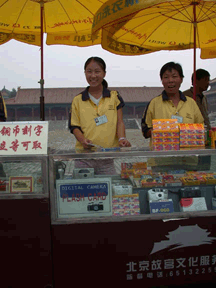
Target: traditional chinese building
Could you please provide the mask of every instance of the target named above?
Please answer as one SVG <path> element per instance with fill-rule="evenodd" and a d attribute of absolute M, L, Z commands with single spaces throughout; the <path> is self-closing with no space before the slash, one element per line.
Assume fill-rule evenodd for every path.
<path fill-rule="evenodd" d="M 208 101 L 208 105 L 209 111 L 210 113 L 215 112 L 216 112 L 216 78 L 214 78 L 214 79 L 210 81 L 210 88 L 207 92 L 203 93 L 207 96 Z"/>
<path fill-rule="evenodd" d="M 8 112 L 8 121 L 27 121 L 40 120 L 40 89 L 23 89 L 19 87 L 15 98 L 7 99 L 5 100 Z M 63 120 L 68 119 L 71 102 L 75 96 L 85 89 L 84 87 L 72 88 L 45 88 L 44 91 L 45 113 L 45 120 Z M 124 118 L 140 118 L 148 102 L 153 98 L 161 93 L 164 87 L 147 87 L 110 87 L 109 89 L 117 90 L 123 98 L 125 102 L 125 106 L 123 110 Z M 205 93 L 207 96 L 210 109 L 210 113 L 216 111 L 216 78 L 210 81 L 211 89 Z"/>
<path fill-rule="evenodd" d="M 22 89 L 19 87 L 15 98 L 11 99 L 7 99 L 6 102 L 8 113 L 8 121 L 27 121 L 40 120 L 40 89 Z M 44 89 L 45 115 L 45 120 L 61 120 L 68 119 L 71 103 L 74 97 L 86 88 L 80 87 L 78 88 L 48 88 Z M 144 109 L 149 101 L 154 97 L 158 95 L 163 91 L 163 87 L 112 87 L 109 89 L 117 90 L 123 98 L 126 104 L 123 110 L 124 116 L 126 118 L 133 117 L 141 117 L 143 113 Z"/>
<path fill-rule="evenodd" d="M 5 100 L 8 99 L 9 99 L 11 91 L 7 90 L 5 87 L 5 85 L 1 91 L 1 93 L 3 97 Z"/>

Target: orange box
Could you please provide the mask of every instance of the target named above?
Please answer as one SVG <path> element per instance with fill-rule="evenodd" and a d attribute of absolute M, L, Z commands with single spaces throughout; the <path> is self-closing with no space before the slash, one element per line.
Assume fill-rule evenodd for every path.
<path fill-rule="evenodd" d="M 192 186 L 195 185 L 200 185 L 201 183 L 200 184 L 201 180 L 199 179 L 197 179 L 199 178 L 195 176 L 191 176 L 189 177 L 184 177 L 180 178 L 180 179 L 184 185 Z"/>
<path fill-rule="evenodd" d="M 179 126 L 180 132 L 180 136 L 185 133 L 198 134 L 203 133 L 204 135 L 204 125 L 202 124 L 193 123 L 191 124 L 185 123 L 187 124 L 183 123 L 180 123 Z"/>
<path fill-rule="evenodd" d="M 153 119 L 152 122 L 153 125 L 158 124 L 171 124 L 178 123 L 178 120 L 176 119 Z"/>
<path fill-rule="evenodd" d="M 174 138 L 179 138 L 179 131 L 174 131 L 170 132 L 166 131 L 152 131 L 152 138 L 171 138 L 169 137 Z"/>
<path fill-rule="evenodd" d="M 133 162 L 131 163 L 121 163 L 121 170 L 124 171 L 130 169 L 134 169 L 138 168 L 143 169 L 147 169 L 147 163 L 145 162 Z"/>
<path fill-rule="evenodd" d="M 164 143 L 160 144 L 153 144 L 152 149 L 154 151 L 161 151 L 166 150 L 164 151 L 173 150 L 179 150 L 179 143 Z"/>
<path fill-rule="evenodd" d="M 216 175 L 205 175 L 207 176 L 202 176 L 205 178 L 206 182 L 206 184 L 211 184 L 215 185 L 216 183 Z"/>

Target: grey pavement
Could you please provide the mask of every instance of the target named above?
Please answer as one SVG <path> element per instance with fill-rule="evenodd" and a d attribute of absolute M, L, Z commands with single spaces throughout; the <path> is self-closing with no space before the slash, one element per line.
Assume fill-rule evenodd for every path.
<path fill-rule="evenodd" d="M 76 139 L 70 132 L 67 127 L 68 122 L 64 120 L 60 121 L 49 121 L 48 143 L 48 147 L 59 150 L 70 150 L 75 148 Z M 25 161 L 25 166 L 22 162 L 10 163 L 9 162 L 3 163 L 5 173 L 9 175 L 18 176 L 30 176 L 37 172 L 37 173 L 41 171 L 40 162 L 33 162 L 35 163 Z M 149 141 L 143 138 L 142 134 L 137 124 L 137 120 L 133 121 L 127 119 L 126 124 L 127 127 L 133 127 L 136 129 L 126 129 L 126 135 L 132 146 L 141 147 L 145 147 L 149 145 Z M 74 170 L 74 165 L 73 161 L 68 161 L 65 173 L 68 174 L 72 174 L 73 168 Z M 117 173 L 120 173 L 121 162 L 127 162 L 128 159 L 116 159 L 115 162 Z M 140 162 L 142 160 L 138 159 L 132 161 L 136 161 Z"/>
<path fill-rule="evenodd" d="M 63 120 L 61 121 L 49 121 L 48 147 L 59 150 L 69 150 L 74 149 L 76 141 L 75 137 L 71 134 L 67 127 L 67 121 Z M 10 175 L 19 176 L 24 175 L 28 176 L 41 171 L 40 162 L 25 162 L 25 164 L 16 162 L 18 163 L 4 163 L 4 170 L 6 174 Z M 126 129 L 126 136 L 129 141 L 133 147 L 139 147 L 141 148 L 149 146 L 149 140 L 145 139 L 142 135 L 139 125 L 140 121 L 135 120 L 135 121 L 126 120 L 126 127 L 133 127 L 136 129 Z M 120 174 L 121 166 L 121 162 L 141 162 L 146 161 L 142 157 L 130 158 L 132 159 L 116 158 L 115 161 L 115 167 L 118 174 Z M 67 161 L 65 175 L 71 175 L 73 171 L 74 167 L 74 161 Z M 211 167 L 211 171 L 216 171 L 216 157 L 212 155 Z"/>

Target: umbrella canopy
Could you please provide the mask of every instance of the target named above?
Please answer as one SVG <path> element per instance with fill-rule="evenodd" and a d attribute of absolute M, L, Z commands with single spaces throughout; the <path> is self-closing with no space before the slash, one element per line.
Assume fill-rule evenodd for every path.
<path fill-rule="evenodd" d="M 94 14 L 106 0 L 84 0 L 80 1 L 76 0 L 6 0 L 0 0 L 0 45 L 12 39 L 14 39 L 29 44 L 41 46 L 41 78 L 39 82 L 41 86 L 40 107 L 40 119 L 45 121 L 44 106 L 44 97 L 43 58 L 43 37 L 44 33 L 47 33 L 47 43 L 51 44 L 56 41 L 54 44 L 67 44 L 79 46 L 87 46 L 101 43 L 100 42 L 100 38 L 96 39 L 94 43 L 92 42 L 91 35 L 91 31 L 93 16 Z"/>
<path fill-rule="evenodd" d="M 111 37 L 116 40 L 127 44 L 131 44 L 148 49 L 159 50 L 175 50 L 194 49 L 194 72 L 196 69 L 196 58 L 195 48 L 201 48 L 201 59 L 216 58 L 216 0 L 137 0 L 121 2 L 110 0 L 103 4 L 94 16 L 93 33 L 102 28 L 111 32 L 110 26 L 112 26 L 112 33 Z M 194 87 L 196 86 L 194 82 Z"/>
<path fill-rule="evenodd" d="M 92 29 L 93 17 L 95 13 L 107 0 L 22 0 L 0 0 L 0 13 L 1 17 L 0 24 L 0 45 L 5 43 L 12 39 L 14 39 L 29 44 L 41 46 L 41 78 L 39 82 L 41 86 L 40 109 L 40 119 L 45 121 L 44 108 L 44 100 L 43 91 L 44 87 L 43 68 L 43 34 L 46 33 L 47 37 L 46 41 L 47 45 L 60 44 L 84 47 L 99 44 L 102 42 L 102 34 L 100 30 L 92 42 Z M 105 37 L 106 41 L 103 46 L 103 48 L 113 53 L 120 55 L 138 55 L 152 52 L 152 50 L 134 45 L 127 44 L 111 39 L 111 37 Z"/>
<path fill-rule="evenodd" d="M 83 46 L 93 45 L 91 38 L 91 30 L 94 13 L 97 11 L 106 0 L 84 0 L 80 1 L 74 0 L 13 0 L 0 0 L 0 13 L 1 17 L 0 28 L 0 44 L 4 43 L 11 39 L 15 39 L 26 43 L 41 46 L 41 22 L 43 19 L 43 32 L 47 34 L 47 44 L 52 44 L 52 40 L 58 42 L 61 44 L 67 44 L 70 42 L 72 45 Z M 43 7 L 43 14 L 41 19 L 41 7 Z M 100 42 L 96 40 L 94 44 L 99 44 Z"/>

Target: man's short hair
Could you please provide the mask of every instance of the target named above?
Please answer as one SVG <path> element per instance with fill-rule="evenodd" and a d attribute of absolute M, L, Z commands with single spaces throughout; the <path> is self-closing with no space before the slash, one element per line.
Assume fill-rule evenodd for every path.
<path fill-rule="evenodd" d="M 182 68 L 180 64 L 178 63 L 173 62 L 169 62 L 167 63 L 161 68 L 160 73 L 160 77 L 162 81 L 163 74 L 167 71 L 167 70 L 171 72 L 172 69 L 176 69 L 174 70 L 178 71 L 179 74 L 182 79 L 184 77 Z"/>
<path fill-rule="evenodd" d="M 196 73 L 196 80 L 198 80 L 202 79 L 206 77 L 210 77 L 210 73 L 206 70 L 202 69 L 197 69 L 195 73 Z M 194 73 L 193 73 L 191 78 L 192 84 L 193 86 L 193 83 Z"/>

